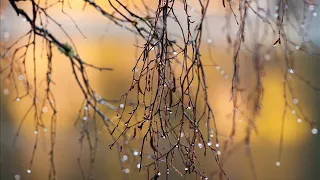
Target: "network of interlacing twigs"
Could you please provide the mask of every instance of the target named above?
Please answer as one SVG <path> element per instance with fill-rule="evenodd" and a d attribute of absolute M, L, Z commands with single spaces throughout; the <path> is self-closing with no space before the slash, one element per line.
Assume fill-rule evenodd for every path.
<path fill-rule="evenodd" d="M 175 171 L 183 177 L 192 174 L 201 179 L 224 178 L 230 179 L 223 169 L 223 160 L 229 157 L 221 155 L 221 151 L 226 152 L 236 133 L 237 113 L 247 118 L 248 124 L 244 141 L 250 156 L 250 140 L 252 131 L 259 131 L 255 121 L 260 112 L 264 89 L 263 84 L 264 64 L 270 57 L 269 53 L 277 47 L 283 52 L 284 60 L 277 63 L 283 75 L 283 93 L 286 107 L 283 113 L 283 121 L 288 110 L 310 125 L 313 134 L 317 134 L 316 122 L 304 114 L 296 99 L 292 101 L 292 97 L 297 97 L 292 86 L 291 78 L 299 79 L 314 90 L 319 92 L 319 87 L 295 70 L 293 51 L 300 50 L 310 55 L 310 49 L 319 49 L 308 35 L 309 19 L 318 15 L 312 11 L 318 7 L 319 1 L 315 0 L 296 1 L 278 0 L 271 1 L 247 0 L 221 0 L 221 8 L 225 10 L 225 29 L 227 46 L 232 49 L 233 57 L 230 61 L 233 65 L 233 72 L 231 78 L 230 98 L 233 103 L 232 121 L 233 125 L 226 140 L 219 142 L 219 130 L 216 125 L 214 111 L 209 103 L 206 70 L 202 55 L 204 43 L 211 43 L 212 39 L 204 40 L 203 35 L 206 31 L 206 24 L 215 23 L 210 21 L 207 11 L 210 6 L 210 0 L 159 0 L 157 7 L 150 7 L 145 0 L 141 0 L 142 7 L 135 6 L 135 1 L 121 0 L 108 0 L 111 9 L 110 13 L 93 0 L 83 0 L 84 9 L 93 8 L 115 25 L 132 33 L 144 46 L 137 46 L 138 57 L 133 68 L 132 82 L 129 90 L 117 101 L 108 100 L 108 97 L 101 97 L 91 86 L 86 69 L 93 68 L 99 71 L 108 71 L 112 68 L 98 67 L 81 58 L 81 52 L 78 52 L 70 34 L 50 14 L 47 10 L 55 6 L 61 6 L 61 12 L 70 18 L 76 29 L 85 37 L 75 20 L 63 10 L 71 5 L 69 1 L 61 0 L 56 1 L 40 0 L 8 0 L 11 6 L 18 16 L 22 17 L 30 26 L 30 30 L 10 46 L 2 47 L 0 71 L 6 82 L 15 87 L 17 102 L 30 95 L 34 100 L 25 116 L 34 111 L 36 125 L 35 133 L 42 128 L 51 133 L 50 170 L 49 179 L 58 179 L 55 164 L 55 145 L 57 114 L 56 104 L 51 87 L 54 83 L 52 76 L 52 66 L 54 59 L 53 49 L 57 49 L 68 59 L 73 72 L 74 78 L 82 92 L 84 98 L 79 113 L 79 120 L 83 120 L 80 143 L 87 139 L 90 147 L 91 169 L 89 176 L 85 178 L 93 179 L 93 166 L 99 140 L 98 135 L 100 122 L 108 130 L 113 141 L 109 148 L 118 148 L 120 158 L 122 151 L 126 148 L 139 158 L 138 169 L 148 171 L 148 179 L 158 179 L 161 175 L 161 169 L 166 168 L 165 178 L 169 177 L 171 171 Z M 43 49 L 46 53 L 48 63 L 44 98 L 39 96 L 37 86 L 36 52 L 37 40 L 41 38 Z M 250 57 L 254 65 L 252 75 L 255 79 L 254 86 L 248 90 L 242 89 L 240 74 L 240 55 L 242 51 L 250 52 Z M 218 173 L 205 172 L 198 158 L 200 152 L 206 154 L 211 153 L 217 163 Z M 33 52 L 34 77 L 28 77 L 26 70 L 27 52 Z M 49 22 L 55 25 L 67 36 L 67 41 L 58 38 L 48 27 Z M 52 113 L 50 126 L 43 123 L 43 112 L 46 104 L 49 104 L 49 109 Z M 15 79 L 22 74 L 26 93 L 21 95 Z M 130 141 L 140 141 L 141 148 L 137 151 L 130 149 Z M 110 117 L 101 108 L 107 107 L 117 112 L 117 117 Z M 30 173 L 37 146 L 37 134 L 29 169 Z M 174 159 L 180 159 L 185 168 L 181 170 L 176 167 Z M 295 41 L 288 35 L 289 31 L 300 38 L 299 42 Z M 281 157 L 283 139 L 281 138 L 279 148 L 279 162 Z M 210 57 L 213 66 L 218 69 L 222 68 Z M 175 12 L 183 8 L 184 15 Z M 27 3 L 32 9 L 22 8 Z M 127 171 L 122 162 L 122 172 Z M 189 14 L 196 11 L 196 18 Z M 26 40 L 26 44 L 21 45 L 20 41 Z M 93 124 L 93 129 L 89 129 L 89 124 Z M 267 38 L 266 34 L 270 34 L 271 39 Z M 300 3 L 304 6 L 294 6 Z M 295 8 L 302 8 L 299 12 Z M 93 140 L 90 133 L 94 134 Z"/>

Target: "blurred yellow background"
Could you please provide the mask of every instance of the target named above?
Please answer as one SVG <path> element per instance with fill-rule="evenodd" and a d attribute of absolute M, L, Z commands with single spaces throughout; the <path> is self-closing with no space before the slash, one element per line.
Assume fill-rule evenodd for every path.
<path fill-rule="evenodd" d="M 251 147 L 254 166 L 259 180 L 315 180 L 320 178 L 320 141 L 318 136 L 312 136 L 310 126 L 304 123 L 297 123 L 297 117 L 289 112 L 285 119 L 284 146 L 280 167 L 276 166 L 281 128 L 281 120 L 284 107 L 282 76 L 272 60 L 273 56 L 266 66 L 266 75 L 263 80 L 265 89 L 261 113 L 257 120 L 259 135 L 254 134 Z M 88 68 L 89 79 L 95 90 L 108 99 L 119 99 L 129 88 L 131 81 L 133 67 L 135 63 L 135 37 L 121 28 L 114 27 L 93 8 L 88 7 L 83 11 L 83 1 L 75 0 L 71 2 L 72 10 L 66 9 L 78 24 L 83 33 L 88 37 L 86 41 L 65 15 L 61 14 L 60 7 L 53 8 L 49 11 L 57 18 L 62 21 L 63 26 L 70 31 L 82 58 L 89 62 L 98 66 L 111 67 L 114 71 L 99 72 Z M 31 113 L 26 120 L 23 125 L 15 147 L 13 147 L 13 141 L 20 122 L 32 102 L 29 97 L 18 102 L 14 101 L 15 97 L 14 87 L 5 85 L 2 76 L 1 81 L 1 93 L 5 89 L 10 90 L 8 95 L 1 94 L 1 176 L 3 180 L 14 179 L 14 175 L 19 174 L 23 180 L 38 180 L 47 178 L 50 166 L 48 153 L 50 149 L 50 137 L 48 133 L 40 131 L 40 139 L 31 174 L 26 173 L 31 155 L 35 136 L 34 131 L 35 124 Z M 56 166 L 59 180 L 70 180 L 82 178 L 77 161 L 81 146 L 78 142 L 80 135 L 80 127 L 74 125 L 83 98 L 74 78 L 68 60 L 59 52 L 55 49 L 53 64 L 53 79 L 56 84 L 52 87 L 57 103 L 58 113 L 56 155 Z M 226 80 L 215 67 L 206 66 L 208 81 L 210 101 L 214 109 L 222 139 L 226 140 L 232 125 L 231 115 L 232 105 L 230 94 L 232 66 L 231 61 L 233 56 L 223 47 L 212 47 L 208 43 L 203 49 L 203 56 L 204 62 L 210 64 L 207 46 L 211 47 L 214 59 L 225 71 L 230 76 Z M 127 166 L 130 170 L 129 174 L 122 173 L 116 148 L 109 150 L 109 144 L 113 142 L 106 130 L 102 130 L 95 165 L 95 179 L 141 179 L 146 178 L 146 172 L 138 173 L 137 163 L 130 155 Z M 246 155 L 246 149 L 243 145 L 229 156 L 224 168 L 231 179 L 242 180 L 253 179 L 250 162 Z M 295 90 L 298 94 L 305 114 L 318 120 L 320 116 L 319 109 L 320 96 L 303 83 L 295 81 Z M 318 57 L 310 57 L 302 53 L 296 53 L 297 64 L 301 64 L 298 70 L 316 84 L 320 84 Z M 11 30 L 11 36 L 6 45 L 13 41 L 29 27 L 13 13 L 6 2 L 1 1 L 7 20 L 5 25 Z M 39 80 L 44 79 L 47 65 L 46 59 L 40 56 L 42 48 L 37 46 L 37 75 Z M 233 147 L 242 140 L 245 135 L 247 120 L 238 118 L 237 133 L 234 139 Z M 218 17 L 216 22 L 223 22 L 223 11 L 220 7 L 220 1 L 212 3 L 209 13 Z M 218 171 L 212 156 L 208 159 L 201 154 L 199 159 L 204 162 L 206 170 Z M 83 151 L 82 167 L 88 174 L 89 160 L 88 150 L 85 144 Z M 112 11 L 107 1 L 97 0 L 95 1 L 108 11 Z M 32 78 L 33 66 L 30 59 L 27 65 L 27 71 Z M 58 37 L 63 37 L 62 33 L 56 28 L 50 26 Z M 176 173 L 172 173 L 171 179 L 178 179 L 182 178 Z M 152 8 L 157 5 L 157 1 L 147 1 Z M 214 43 L 225 40 L 221 38 L 216 41 L 213 37 Z M 134 148 L 139 149 L 138 144 L 133 144 Z M 46 122 L 50 122 L 48 112 Z M 41 84 L 38 89 L 43 88 L 45 84 Z M 141 6 L 140 0 L 135 4 Z M 213 31 L 213 35 L 221 33 Z M 19 88 L 23 88 L 21 80 Z M 32 57 L 29 52 L 28 59 Z M 187 177 L 191 179 L 196 177 Z"/>

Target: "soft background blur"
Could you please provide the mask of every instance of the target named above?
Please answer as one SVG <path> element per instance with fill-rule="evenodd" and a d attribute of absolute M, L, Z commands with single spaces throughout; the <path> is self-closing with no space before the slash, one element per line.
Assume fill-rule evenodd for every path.
<path fill-rule="evenodd" d="M 315 180 L 320 179 L 320 137 L 311 135 L 311 127 L 304 123 L 297 123 L 297 117 L 288 113 L 285 122 L 284 147 L 280 167 L 276 167 L 281 126 L 281 119 L 284 106 L 282 83 L 282 75 L 276 67 L 274 62 L 276 58 L 281 58 L 280 50 L 278 53 L 272 51 L 270 60 L 266 64 L 266 76 L 264 80 L 265 92 L 262 111 L 258 121 L 259 135 L 253 135 L 252 146 L 253 161 L 259 180 Z M 112 67 L 115 71 L 99 72 L 90 69 L 88 73 L 94 88 L 104 97 L 111 99 L 119 99 L 128 89 L 131 82 L 132 70 L 136 58 L 135 37 L 125 30 L 114 26 L 94 9 L 88 7 L 83 11 L 83 1 L 75 0 L 71 2 L 72 10 L 65 8 L 67 12 L 73 17 L 81 30 L 87 36 L 87 40 L 81 36 L 68 17 L 62 14 L 59 8 L 53 8 L 49 11 L 63 26 L 71 35 L 76 44 L 82 58 L 91 63 L 100 66 Z M 30 160 L 34 142 L 34 124 L 32 115 L 29 116 L 22 127 L 21 132 L 15 147 L 13 147 L 13 141 L 19 124 L 21 120 L 31 103 L 31 98 L 26 98 L 19 102 L 13 101 L 16 97 L 12 86 L 7 86 L 1 77 L 1 169 L 0 176 L 1 180 L 11 180 L 18 174 L 22 180 L 38 180 L 47 178 L 49 170 L 49 160 L 48 153 L 50 149 L 49 135 L 41 130 L 38 147 L 31 174 L 27 174 L 28 165 Z M 74 125 L 82 99 L 81 93 L 75 81 L 69 64 L 61 53 L 56 51 L 54 55 L 53 79 L 57 85 L 53 86 L 58 109 L 58 121 L 56 145 L 56 166 L 59 180 L 73 180 L 82 178 L 77 161 L 80 150 L 80 146 L 78 142 L 80 135 L 79 127 Z M 211 48 L 214 59 L 229 76 L 228 80 L 214 67 L 206 67 L 208 80 L 210 100 L 215 112 L 221 134 L 229 134 L 232 123 L 230 114 L 232 106 L 230 99 L 230 93 L 232 70 L 232 55 L 225 45 L 225 35 L 222 29 L 225 23 L 224 11 L 221 7 L 221 1 L 211 3 L 209 12 L 208 27 L 211 37 L 205 33 L 204 40 L 212 39 L 212 43 L 204 45 L 203 56 L 205 62 L 210 63 L 207 48 Z M 126 167 L 130 169 L 129 175 L 121 172 L 119 160 L 116 149 L 110 150 L 108 145 L 112 142 L 107 131 L 102 131 L 95 166 L 95 176 L 96 180 L 125 178 L 132 179 L 140 179 L 145 178 L 146 174 L 137 172 L 136 162 L 130 154 Z M 27 24 L 13 12 L 7 1 L 1 1 L 1 42 L 8 45 L 29 29 L 29 25 Z M 225 165 L 225 170 L 231 179 L 242 180 L 253 179 L 250 162 L 246 155 L 245 147 L 240 146 L 228 159 Z M 319 121 L 320 115 L 320 95 L 300 81 L 293 81 L 300 103 L 305 114 Z M 320 70 L 319 56 L 312 57 L 297 51 L 295 55 L 297 70 L 315 84 L 320 85 Z M 46 60 L 40 57 L 41 45 L 37 50 L 38 57 L 37 66 L 39 76 L 43 78 L 46 71 Z M 317 21 L 313 19 L 310 37 L 319 43 L 319 16 Z M 243 138 L 246 125 L 245 120 L 239 119 L 238 130 L 234 145 Z M 200 157 L 206 166 L 205 170 L 217 170 L 213 157 L 209 158 Z M 89 161 L 88 152 L 85 145 L 83 152 L 83 167 L 87 173 Z M 65 38 L 57 28 L 49 25 L 49 29 L 61 39 Z M 96 2 L 110 11 L 107 1 L 97 0 Z M 172 172 L 170 180 L 182 178 L 176 173 Z M 33 69 L 31 61 L 27 66 L 29 72 Z M 150 6 L 155 6 L 157 2 L 149 0 Z M 4 89 L 9 90 L 9 94 L 4 95 Z M 139 149 L 138 144 L 133 144 L 133 148 Z M 250 76 L 249 70 L 244 76 Z M 43 88 L 44 84 L 38 86 Z M 319 15 L 320 10 L 316 9 Z"/>

